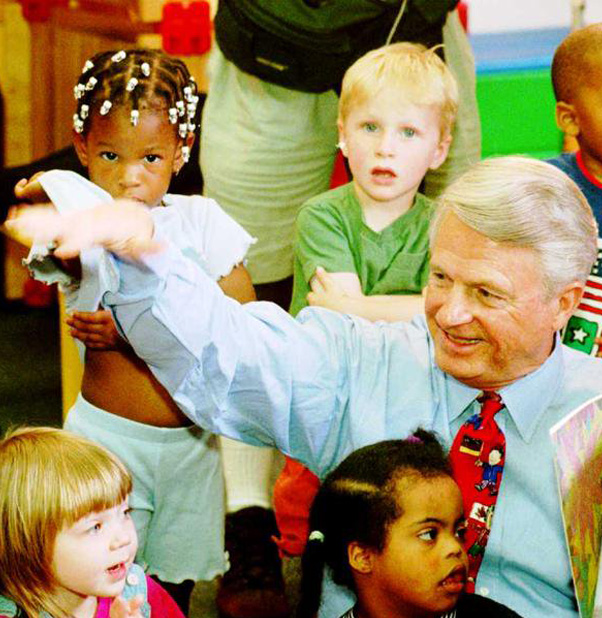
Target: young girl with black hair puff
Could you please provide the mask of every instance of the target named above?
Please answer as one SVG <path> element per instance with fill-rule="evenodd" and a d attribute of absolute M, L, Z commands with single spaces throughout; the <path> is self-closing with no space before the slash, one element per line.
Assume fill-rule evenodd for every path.
<path fill-rule="evenodd" d="M 317 615 L 320 603 L 324 566 L 328 567 L 334 582 L 347 587 L 356 594 L 357 602 L 342 618 L 461 618 L 483 616 L 490 618 L 519 618 L 516 613 L 492 600 L 465 592 L 467 557 L 462 545 L 464 519 L 461 493 L 451 474 L 448 459 L 434 434 L 419 429 L 406 440 L 388 440 L 364 447 L 352 453 L 327 476 L 316 497 L 310 513 L 311 534 L 303 557 L 301 597 L 296 618 L 312 618 Z"/>

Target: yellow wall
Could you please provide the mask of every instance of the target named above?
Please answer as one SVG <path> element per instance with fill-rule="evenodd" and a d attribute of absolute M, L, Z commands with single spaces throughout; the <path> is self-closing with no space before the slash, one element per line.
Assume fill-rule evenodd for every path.
<path fill-rule="evenodd" d="M 30 93 L 30 67 L 31 63 L 30 44 L 30 31 L 27 22 L 22 18 L 20 5 L 13 1 L 0 0 L 0 82 L 4 98 L 5 116 L 5 165 L 10 166 L 23 164 L 31 160 L 33 139 L 30 123 L 31 108 Z"/>

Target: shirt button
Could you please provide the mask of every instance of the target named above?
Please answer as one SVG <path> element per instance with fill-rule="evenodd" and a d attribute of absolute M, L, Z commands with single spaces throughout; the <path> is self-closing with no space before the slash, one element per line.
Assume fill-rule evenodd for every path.
<path fill-rule="evenodd" d="M 129 585 L 133 586 L 137 586 L 139 582 L 137 575 L 130 573 L 129 575 L 128 573 L 126 580 Z"/>
<path fill-rule="evenodd" d="M 481 594 L 483 596 L 488 596 L 489 594 L 489 589 L 486 587 L 481 587 L 479 590 L 479 594 Z"/>

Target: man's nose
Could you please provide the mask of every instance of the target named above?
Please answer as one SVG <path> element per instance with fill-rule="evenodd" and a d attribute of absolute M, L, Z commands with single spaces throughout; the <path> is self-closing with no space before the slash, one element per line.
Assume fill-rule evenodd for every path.
<path fill-rule="evenodd" d="M 468 323 L 472 320 L 472 311 L 470 305 L 470 301 L 467 297 L 465 291 L 457 286 L 453 286 L 447 293 L 442 304 L 437 312 L 437 321 L 443 328 L 457 326 Z"/>

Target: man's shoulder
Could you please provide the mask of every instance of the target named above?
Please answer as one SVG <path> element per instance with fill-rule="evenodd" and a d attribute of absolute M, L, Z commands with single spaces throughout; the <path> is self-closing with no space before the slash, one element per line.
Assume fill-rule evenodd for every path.
<path fill-rule="evenodd" d="M 556 400 L 560 407 L 568 411 L 575 409 L 594 397 L 602 394 L 602 359 L 591 356 L 562 344 L 564 374 L 561 386 Z"/>
<path fill-rule="evenodd" d="M 591 376 L 597 382 L 602 374 L 602 358 L 598 358 L 584 353 L 562 343 L 562 351 L 563 353 L 565 366 L 571 373 L 581 371 L 583 370 L 587 375 L 586 377 Z"/>

